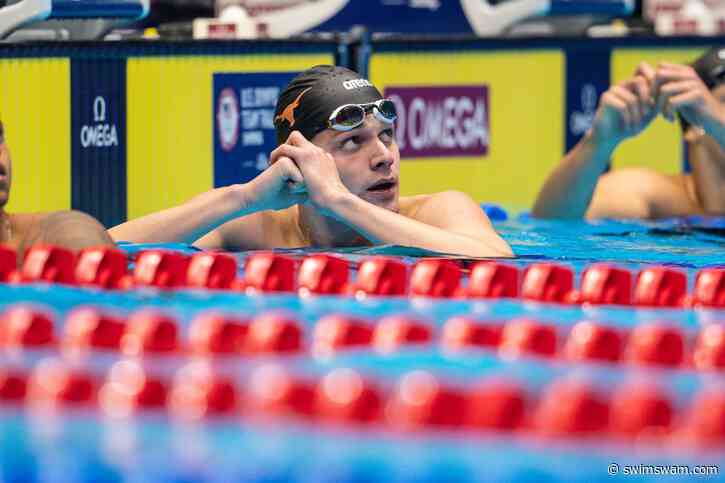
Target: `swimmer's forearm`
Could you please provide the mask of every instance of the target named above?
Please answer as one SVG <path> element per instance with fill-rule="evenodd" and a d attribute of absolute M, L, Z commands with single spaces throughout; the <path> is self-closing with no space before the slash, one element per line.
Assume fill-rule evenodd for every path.
<path fill-rule="evenodd" d="M 214 189 L 193 198 L 184 204 L 134 219 L 112 228 L 107 231 L 115 241 L 125 241 L 137 243 L 191 243 L 210 231 L 234 218 L 252 213 L 255 209 L 246 202 L 246 191 L 247 185 L 235 185 L 226 187 Z"/>
<path fill-rule="evenodd" d="M 352 227 L 374 244 L 393 244 L 421 248 L 445 253 L 476 257 L 509 257 L 513 255 L 508 245 L 495 234 L 495 239 L 476 238 L 463 234 L 451 232 L 401 215 L 392 211 L 371 204 L 354 195 L 345 193 L 329 204 L 328 208 L 336 217 Z"/>
<path fill-rule="evenodd" d="M 725 162 L 722 158 L 721 152 L 723 148 L 718 148 L 716 141 L 701 134 L 697 139 L 690 139 L 690 156 L 689 160 L 692 168 L 692 176 L 694 183 L 696 200 L 705 215 L 718 216 L 725 216 L 725 191 L 723 187 L 725 183 Z"/>
<path fill-rule="evenodd" d="M 716 141 L 722 150 L 725 150 L 725 109 L 720 109 L 718 117 L 712 118 L 707 118 L 703 124 L 703 128 L 706 133 Z"/>
<path fill-rule="evenodd" d="M 616 143 L 604 143 L 595 141 L 589 132 L 563 159 L 549 176 L 540 191 L 532 211 L 533 216 L 544 218 L 583 218 L 590 203 L 599 178 L 604 171 L 616 147 Z"/>

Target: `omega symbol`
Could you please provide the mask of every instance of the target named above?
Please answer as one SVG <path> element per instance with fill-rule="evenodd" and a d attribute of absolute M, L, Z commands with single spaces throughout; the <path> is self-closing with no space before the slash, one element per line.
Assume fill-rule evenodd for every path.
<path fill-rule="evenodd" d="M 97 96 L 95 99 L 93 104 L 94 122 L 106 122 L 106 103 L 105 99 L 101 96 Z"/>

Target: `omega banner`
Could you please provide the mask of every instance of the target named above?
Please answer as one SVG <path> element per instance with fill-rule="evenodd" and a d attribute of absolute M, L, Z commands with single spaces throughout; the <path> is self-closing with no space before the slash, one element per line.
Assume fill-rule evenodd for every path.
<path fill-rule="evenodd" d="M 487 155 L 489 147 L 489 91 L 487 85 L 475 85 L 465 86 L 457 86 L 386 87 L 384 95 L 395 102 L 398 114 L 396 134 L 402 158 L 431 158 L 447 156 L 461 157 Z"/>
<path fill-rule="evenodd" d="M 108 227 L 126 220 L 126 59 L 74 59 L 71 63 L 72 120 L 71 124 L 72 148 L 72 207 L 93 215 Z"/>

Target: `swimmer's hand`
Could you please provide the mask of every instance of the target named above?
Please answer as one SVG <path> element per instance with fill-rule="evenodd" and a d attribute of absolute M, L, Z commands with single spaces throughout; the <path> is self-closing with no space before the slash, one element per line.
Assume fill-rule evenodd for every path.
<path fill-rule="evenodd" d="M 725 124 L 725 110 L 713 95 L 696 72 L 691 66 L 668 63 L 659 63 L 656 73 L 655 88 L 658 108 L 668 120 L 674 120 L 674 113 L 678 112 L 693 126 L 705 128 L 706 132 L 710 126 L 716 123 L 720 125 Z"/>
<path fill-rule="evenodd" d="M 254 211 L 273 210 L 284 209 L 297 204 L 305 203 L 307 199 L 305 183 L 301 172 L 292 159 L 283 156 L 279 156 L 271 162 L 269 167 L 254 179 L 245 185 L 246 195 L 246 206 Z"/>
<path fill-rule="evenodd" d="M 270 162 L 275 162 L 278 158 L 285 157 L 292 159 L 302 174 L 307 191 L 307 195 L 311 203 L 324 214 L 331 215 L 330 209 L 341 197 L 351 194 L 342 182 L 332 155 L 308 140 L 298 131 L 293 131 L 285 143 L 281 145 L 270 154 Z"/>
<path fill-rule="evenodd" d="M 654 76 L 654 72 L 651 67 L 643 63 L 639 67 L 636 75 L 632 78 L 610 87 L 601 97 L 590 132 L 592 139 L 599 144 L 614 147 L 624 140 L 639 134 L 648 126 L 655 117 L 657 113 L 656 107 L 652 92 L 652 80 Z"/>

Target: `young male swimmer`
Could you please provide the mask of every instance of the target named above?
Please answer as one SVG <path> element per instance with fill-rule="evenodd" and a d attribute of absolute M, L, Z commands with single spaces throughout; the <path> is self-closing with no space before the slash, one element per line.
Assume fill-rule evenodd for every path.
<path fill-rule="evenodd" d="M 533 210 L 534 216 L 550 218 L 656 218 L 697 214 L 725 216 L 725 48 L 715 48 L 702 55 L 692 66 L 663 63 L 655 69 L 643 62 L 634 77 L 612 87 L 602 95 L 591 130 L 563 159 L 543 185 Z M 615 149 L 621 142 L 642 132 L 660 111 L 672 121 L 677 111 L 683 128 L 692 174 L 669 176 L 647 169 L 619 169 L 603 174 Z"/>
<path fill-rule="evenodd" d="M 12 164 L 10 150 L 5 140 L 4 126 L 0 120 L 0 243 L 15 249 L 20 254 L 24 253 L 25 249 L 35 244 L 52 244 L 75 250 L 91 246 L 113 246 L 113 242 L 102 225 L 89 215 L 76 211 L 62 211 L 50 213 L 8 213 L 5 208 L 10 196 L 12 177 Z"/>
<path fill-rule="evenodd" d="M 114 239 L 135 242 L 188 242 L 202 248 L 231 250 L 304 247 L 338 247 L 374 244 L 396 244 L 475 257 L 512 256 L 511 248 L 494 230 L 487 216 L 476 203 L 465 194 L 452 191 L 408 197 L 399 197 L 400 154 L 394 135 L 395 105 L 383 97 L 371 83 L 352 71 L 341 67 L 315 66 L 293 79 L 278 98 L 275 121 L 279 146 L 270 154 L 270 166 L 252 181 L 208 191 L 179 206 L 133 220 L 108 230 Z"/>

